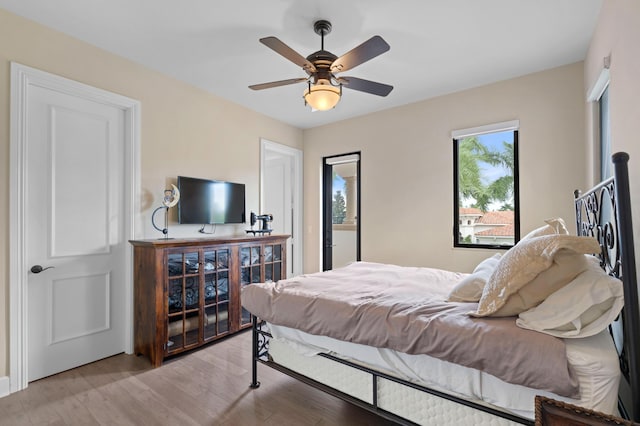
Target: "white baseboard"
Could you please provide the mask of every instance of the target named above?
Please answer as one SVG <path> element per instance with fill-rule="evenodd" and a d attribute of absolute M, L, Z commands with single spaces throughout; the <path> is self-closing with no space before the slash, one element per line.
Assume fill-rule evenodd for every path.
<path fill-rule="evenodd" d="M 2 376 L 4 377 L 0 377 L 0 398 L 3 397 L 8 396 L 10 393 L 10 378 L 7 376 Z"/>

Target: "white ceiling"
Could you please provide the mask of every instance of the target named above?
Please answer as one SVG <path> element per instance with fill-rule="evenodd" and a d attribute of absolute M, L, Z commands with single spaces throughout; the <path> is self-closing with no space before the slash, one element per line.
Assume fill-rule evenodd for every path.
<path fill-rule="evenodd" d="M 583 60 L 595 27 L 602 0 L 258 0 L 0 0 L 0 7 L 43 24 L 279 120 L 300 128 L 309 128 L 340 120 Z M 306 76 L 303 70 L 257 41 L 262 37 L 275 36 L 305 57 L 320 49 L 320 38 L 313 30 L 313 22 L 319 19 L 330 20 L 334 29 L 325 38 L 325 49 L 340 56 L 376 34 L 382 36 L 391 46 L 391 50 L 347 72 L 351 76 L 393 85 L 394 89 L 386 98 L 345 89 L 341 101 L 334 110 L 313 113 L 303 102 L 304 83 L 258 91 L 249 90 L 247 85 Z"/>

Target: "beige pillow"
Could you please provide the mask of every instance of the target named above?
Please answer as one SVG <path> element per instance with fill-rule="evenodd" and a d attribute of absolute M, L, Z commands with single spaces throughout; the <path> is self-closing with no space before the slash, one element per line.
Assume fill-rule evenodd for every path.
<path fill-rule="evenodd" d="M 530 232 L 521 239 L 522 240 L 533 238 L 540 236 L 557 234 L 568 235 L 569 231 L 568 230 L 563 219 L 558 217 L 559 218 L 551 218 L 545 220 L 546 225 L 545 225 Z"/>
<path fill-rule="evenodd" d="M 550 268 L 557 254 L 562 250 L 583 254 L 595 253 L 601 251 L 596 238 L 567 235 L 546 235 L 522 240 L 503 255 L 484 289 L 476 312 L 471 312 L 470 315 L 478 317 L 490 316 L 504 306 L 511 295 L 517 292 L 542 272 Z"/>
<path fill-rule="evenodd" d="M 489 279 L 498 263 L 501 256 L 501 254 L 495 254 L 495 255 L 480 262 L 471 274 L 462 279 L 452 290 L 448 296 L 447 301 L 452 302 L 478 302 L 482 295 L 485 284 Z"/>
<path fill-rule="evenodd" d="M 526 284 L 509 297 L 504 305 L 497 311 L 490 315 L 495 317 L 511 316 L 515 316 L 538 305 L 542 302 L 550 295 L 566 285 L 582 272 L 586 270 L 589 266 L 589 255 L 579 254 L 566 249 L 561 249 L 556 255 L 550 267 L 537 275 L 533 280 Z"/>

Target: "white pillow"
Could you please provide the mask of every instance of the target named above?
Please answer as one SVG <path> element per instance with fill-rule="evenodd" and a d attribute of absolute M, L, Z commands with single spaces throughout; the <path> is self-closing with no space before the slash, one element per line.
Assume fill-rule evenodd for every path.
<path fill-rule="evenodd" d="M 482 261 L 478 264 L 472 273 L 464 278 L 455 286 L 447 297 L 447 301 L 452 302 L 478 302 L 482 295 L 485 284 L 489 279 L 498 263 L 502 255 L 498 253 L 493 256 Z"/>
<path fill-rule="evenodd" d="M 600 251 L 600 247 L 596 238 L 567 235 L 559 235 L 555 234 L 542 236 L 520 241 L 503 255 L 489 280 L 485 286 L 476 312 L 469 312 L 471 316 L 480 317 L 491 316 L 505 305 L 509 297 L 530 282 L 539 274 L 552 266 L 555 256 L 562 250 L 582 254 L 596 253 Z"/>
<path fill-rule="evenodd" d="M 592 336 L 607 328 L 610 323 L 618 316 L 624 304 L 623 289 L 621 281 L 606 274 L 595 262 L 590 267 L 581 273 L 572 281 L 564 287 L 549 296 L 546 300 L 536 307 L 521 313 L 516 321 L 517 325 L 522 328 L 533 330 L 563 338 L 579 338 Z"/>
<path fill-rule="evenodd" d="M 524 240 L 540 236 L 557 234 L 566 235 L 570 234 L 568 230 L 563 219 L 558 217 L 559 218 L 551 218 L 545 220 L 546 225 L 533 230 L 523 237 L 521 240 Z"/>

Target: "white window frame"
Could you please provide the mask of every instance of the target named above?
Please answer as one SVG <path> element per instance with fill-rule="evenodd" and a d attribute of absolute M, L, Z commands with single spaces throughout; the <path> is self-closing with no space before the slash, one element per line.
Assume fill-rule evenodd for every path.
<path fill-rule="evenodd" d="M 602 180 L 612 175 L 611 162 L 611 147 L 610 130 L 604 139 L 602 131 L 603 127 L 601 109 L 601 102 L 603 94 L 607 91 L 607 101 L 608 105 L 610 92 L 606 90 L 610 87 L 610 56 L 604 58 L 603 63 L 603 67 L 596 81 L 587 95 L 587 101 L 593 103 L 594 131 L 594 169 L 598 170 L 599 175 L 597 180 Z M 607 127 L 610 129 L 610 109 L 607 104 Z"/>

